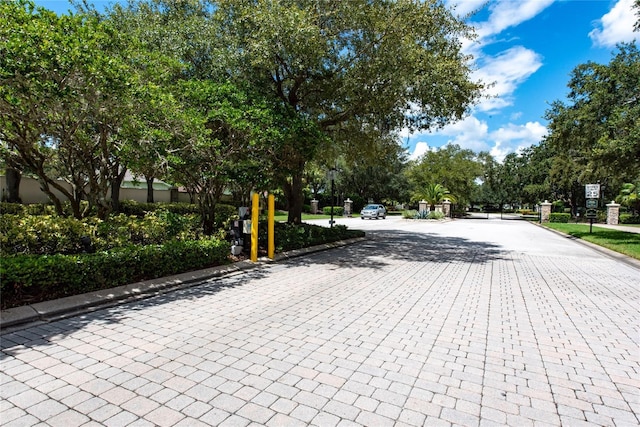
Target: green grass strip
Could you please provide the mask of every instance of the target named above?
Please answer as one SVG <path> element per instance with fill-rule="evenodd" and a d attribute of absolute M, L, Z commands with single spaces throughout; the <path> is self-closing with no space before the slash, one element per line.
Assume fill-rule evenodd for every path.
<path fill-rule="evenodd" d="M 620 253 L 634 258 L 640 260 L 640 234 L 593 226 L 591 234 L 589 224 L 546 223 L 544 225 L 550 228 L 575 237 Z"/>

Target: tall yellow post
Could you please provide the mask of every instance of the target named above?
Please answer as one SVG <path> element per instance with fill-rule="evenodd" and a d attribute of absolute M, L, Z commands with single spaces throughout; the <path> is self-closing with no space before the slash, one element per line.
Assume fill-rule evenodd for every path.
<path fill-rule="evenodd" d="M 274 235 L 275 231 L 274 227 L 275 219 L 275 199 L 273 194 L 269 194 L 268 197 L 268 256 L 271 260 L 275 258 L 275 242 Z"/>
<path fill-rule="evenodd" d="M 256 262 L 258 258 L 258 234 L 259 212 L 259 193 L 254 193 L 252 197 L 252 204 L 251 227 L 251 249 L 250 258 L 252 262 Z"/>

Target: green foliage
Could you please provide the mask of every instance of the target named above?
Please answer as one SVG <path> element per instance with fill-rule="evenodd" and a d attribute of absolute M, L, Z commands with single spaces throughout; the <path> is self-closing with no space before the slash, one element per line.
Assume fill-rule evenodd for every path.
<path fill-rule="evenodd" d="M 344 213 L 344 208 L 341 206 L 334 206 L 333 208 L 333 212 L 334 216 L 342 216 Z M 322 208 L 324 214 L 326 215 L 330 215 L 331 213 L 331 206 L 326 206 Z"/>
<path fill-rule="evenodd" d="M 321 244 L 333 242 L 345 239 L 364 236 L 364 232 L 357 230 L 349 230 L 345 225 L 336 225 L 330 228 L 303 223 L 304 224 L 275 223 L 275 243 L 277 252 L 292 250 Z M 259 225 L 259 239 L 262 243 L 267 241 L 267 223 L 262 221 Z"/>
<path fill-rule="evenodd" d="M 620 225 L 621 224 L 640 224 L 640 215 L 622 214 L 621 214 L 619 218 Z"/>
<path fill-rule="evenodd" d="M 432 211 L 427 215 L 427 219 L 436 219 L 438 220 L 446 218 L 443 212 L 433 211 Z"/>
<path fill-rule="evenodd" d="M 405 219 L 414 219 L 418 213 L 418 211 L 416 210 L 406 210 L 402 211 L 402 217 Z"/>
<path fill-rule="evenodd" d="M 441 199 L 430 204 L 437 204 L 446 197 L 455 196 L 457 203 L 464 204 L 470 202 L 476 188 L 476 179 L 482 176 L 483 166 L 477 155 L 470 150 L 461 148 L 456 145 L 446 145 L 438 150 L 425 153 L 422 157 L 408 167 L 406 174 L 414 193 L 413 200 L 428 196 L 431 189 L 437 190 L 434 196 Z M 433 188 L 438 184 L 440 188 Z M 446 190 L 446 194 L 441 191 Z"/>
<path fill-rule="evenodd" d="M 561 213 L 553 212 L 555 213 L 551 213 L 549 218 L 549 222 L 558 223 L 567 223 L 569 222 L 571 218 L 571 214 L 567 213 Z"/>
<path fill-rule="evenodd" d="M 163 243 L 170 240 L 197 240 L 202 234 L 197 214 L 184 215 L 162 210 L 148 213 L 142 218 L 122 214 L 110 216 L 105 222 L 94 218 L 78 219 L 53 215 L 14 215 L 6 214 L 0 215 L 0 245 L 3 254 L 70 254 L 83 252 L 84 248 L 81 242 L 82 236 L 88 236 L 96 250 L 105 250 L 133 244 L 143 245 Z M 224 221 L 229 221 L 227 216 Z"/>
<path fill-rule="evenodd" d="M 195 241 L 172 241 L 162 245 L 136 246 L 132 245 L 93 254 L 67 255 L 60 254 L 47 256 L 27 255 L 3 256 L 0 265 L 0 287 L 3 308 L 18 305 L 26 300 L 34 302 L 92 291 L 202 268 L 228 263 L 228 242 L 210 239 Z"/>
<path fill-rule="evenodd" d="M 160 210 L 182 215 L 197 214 L 199 210 L 197 205 L 188 203 L 142 203 L 131 200 L 124 200 L 120 202 L 120 213 L 130 216 L 142 217 L 149 212 L 154 212 Z"/>
<path fill-rule="evenodd" d="M 609 64 L 598 64 L 590 61 L 574 68 L 568 86 L 570 90 L 568 103 L 557 101 L 552 104 L 545 117 L 549 122 L 549 133 L 547 140 L 560 152 L 565 153 L 580 166 L 579 181 L 584 183 L 598 179 L 607 180 L 609 185 L 615 182 L 629 182 L 637 179 L 640 174 L 640 104 L 637 97 L 640 78 L 640 53 L 635 43 L 619 44 Z"/>

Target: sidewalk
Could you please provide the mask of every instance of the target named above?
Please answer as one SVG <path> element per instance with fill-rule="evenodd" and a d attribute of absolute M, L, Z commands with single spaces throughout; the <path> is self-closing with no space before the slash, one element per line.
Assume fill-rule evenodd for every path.
<path fill-rule="evenodd" d="M 23 326 L 1 335 L 0 419 L 3 426 L 289 426 L 401 426 L 536 426 L 628 426 L 640 424 L 640 288 L 640 270 L 547 230 L 522 221 L 453 221 L 442 223 L 396 220 L 365 222 L 369 240 L 233 272 L 148 298 L 127 301 L 62 319 Z"/>

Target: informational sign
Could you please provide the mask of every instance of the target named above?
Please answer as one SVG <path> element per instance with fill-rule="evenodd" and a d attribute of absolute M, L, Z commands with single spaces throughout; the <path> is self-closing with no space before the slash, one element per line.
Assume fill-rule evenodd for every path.
<path fill-rule="evenodd" d="M 599 199 L 600 195 L 600 184 L 588 184 L 586 185 L 585 186 L 585 198 L 588 199 Z"/>
<path fill-rule="evenodd" d="M 597 210 L 595 209 L 587 209 L 586 212 L 585 217 L 588 219 L 596 219 L 597 217 Z"/>
<path fill-rule="evenodd" d="M 587 199 L 586 202 L 586 208 L 590 209 L 594 209 L 598 207 L 598 199 Z"/>

